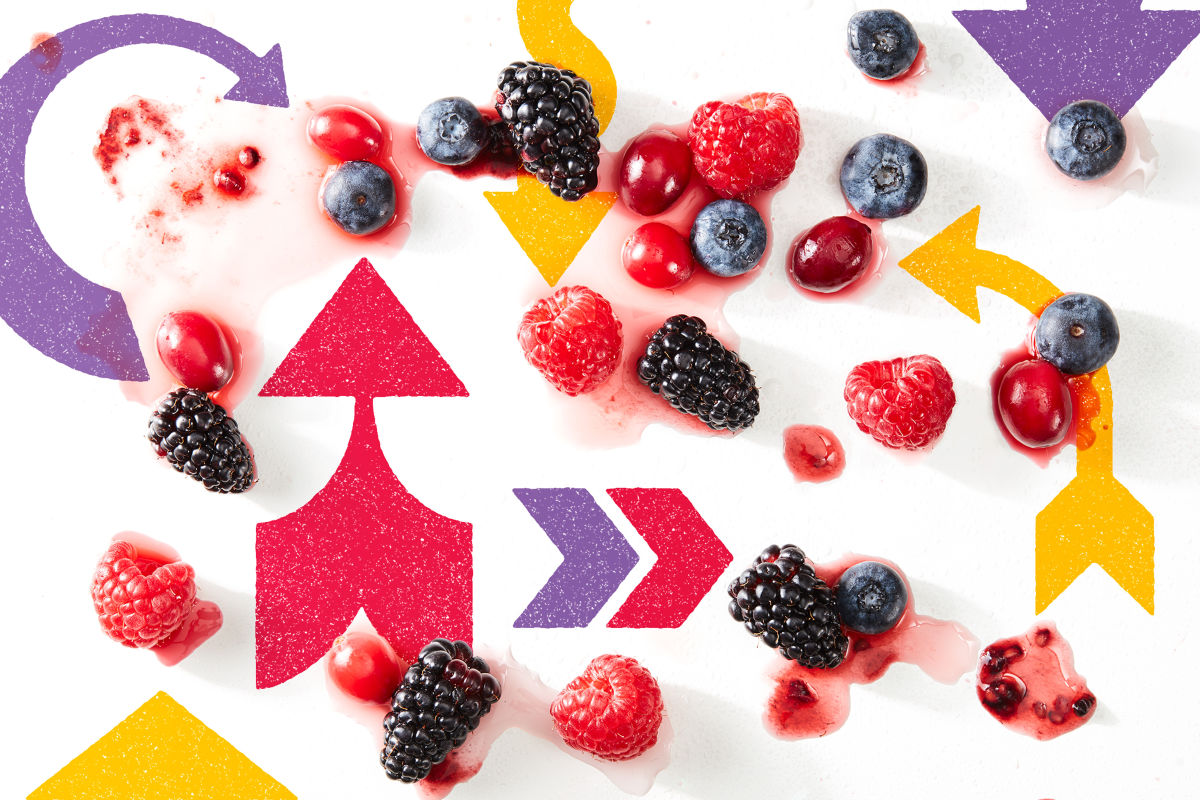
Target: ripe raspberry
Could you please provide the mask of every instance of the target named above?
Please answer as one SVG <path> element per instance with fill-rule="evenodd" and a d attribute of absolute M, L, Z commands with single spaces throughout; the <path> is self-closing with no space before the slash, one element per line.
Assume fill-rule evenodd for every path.
<path fill-rule="evenodd" d="M 592 660 L 581 675 L 572 680 L 553 701 L 550 708 L 556 730 L 567 745 L 611 761 L 621 761 L 637 757 L 655 745 L 662 720 L 663 704 L 660 688 L 651 673 L 634 659 L 616 655 L 602 655 Z"/>
<path fill-rule="evenodd" d="M 844 394 L 849 414 L 859 428 L 887 447 L 914 450 L 929 446 L 942 435 L 955 403 L 952 379 L 942 364 L 933 356 L 919 355 L 908 358 L 863 363 L 854 368 L 847 377 Z"/>
<path fill-rule="evenodd" d="M 518 332 L 518 340 L 528 362 L 539 370 L 548 381 L 561 391 L 572 396 L 591 391 L 607 379 L 616 369 L 621 353 L 622 336 L 620 322 L 615 318 L 611 305 L 599 294 L 584 286 L 561 287 L 551 296 L 538 301 L 523 316 Z"/>
<path fill-rule="evenodd" d="M 798 113 L 787 95 L 761 92 L 748 95 L 734 103 L 711 101 L 699 107 L 692 117 L 688 134 L 695 168 L 708 185 L 722 197 L 743 199 L 756 192 L 774 187 L 791 174 L 803 143 L 803 137 Z"/>
<path fill-rule="evenodd" d="M 175 633 L 183 623 L 193 605 L 196 593 L 193 568 L 184 562 L 163 563 L 147 558 L 140 557 L 134 544 L 118 540 L 110 546 L 96 568 L 91 591 L 93 601 L 101 626 L 111 638 L 129 647 L 149 648 L 161 644 Z"/>

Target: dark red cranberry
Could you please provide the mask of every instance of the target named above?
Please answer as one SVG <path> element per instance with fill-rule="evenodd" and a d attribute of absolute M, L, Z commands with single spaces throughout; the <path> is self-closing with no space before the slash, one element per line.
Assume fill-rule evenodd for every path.
<path fill-rule="evenodd" d="M 261 160 L 261 156 L 257 148 L 250 146 L 246 146 L 239 151 L 238 158 L 239 163 L 244 167 L 248 169 L 254 168 Z"/>
<path fill-rule="evenodd" d="M 622 250 L 622 262 L 629 275 L 642 284 L 651 288 L 675 288 L 690 279 L 695 269 L 695 261 L 689 244 L 683 236 L 665 224 L 650 221 L 637 229 L 627 238 Z"/>
<path fill-rule="evenodd" d="M 682 195 L 690 179 L 693 169 L 691 152 L 686 142 L 673 132 L 666 130 L 649 130 L 634 138 L 627 147 L 621 162 L 619 186 L 619 195 L 623 203 L 631 210 L 643 216 L 653 216 L 666 210 Z"/>
<path fill-rule="evenodd" d="M 379 122 L 362 110 L 348 105 L 336 104 L 321 109 L 310 118 L 307 128 L 308 137 L 315 146 L 330 155 L 342 161 L 370 160 L 380 153 L 384 140 L 383 130 Z"/>
<path fill-rule="evenodd" d="M 237 196 L 243 193 L 245 189 L 245 176 L 238 170 L 230 168 L 221 168 L 214 173 L 213 180 L 214 186 L 219 190 L 226 194 L 233 196 Z"/>
<path fill-rule="evenodd" d="M 210 317 L 195 311 L 178 311 L 164 316 L 156 335 L 156 347 L 161 360 L 174 377 L 186 387 L 209 393 L 216 391 L 228 383 L 233 373 L 235 360 L 232 347 L 220 325 Z"/>
<path fill-rule="evenodd" d="M 1056 367 L 1038 358 L 1019 362 L 1011 367 L 1001 381 L 996 400 L 999 416 L 1005 427 L 1018 442 L 1030 448 L 1043 448 L 1058 444 L 1065 438 L 1071 422 L 1073 412 L 1071 394 L 1066 380 Z"/>
<path fill-rule="evenodd" d="M 796 239 L 791 253 L 791 276 L 798 285 L 808 290 L 825 293 L 838 291 L 852 283 L 862 275 L 870 261 L 874 251 L 874 244 L 871 229 L 861 222 L 846 216 L 837 216 L 822 221 Z"/>

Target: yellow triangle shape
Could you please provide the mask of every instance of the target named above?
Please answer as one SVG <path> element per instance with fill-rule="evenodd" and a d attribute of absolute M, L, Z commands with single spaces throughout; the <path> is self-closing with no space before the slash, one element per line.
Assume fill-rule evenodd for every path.
<path fill-rule="evenodd" d="M 297 800 L 295 796 L 164 692 L 158 693 L 28 796 L 28 800 L 242 800 Z"/>
<path fill-rule="evenodd" d="M 578 201 L 568 202 L 556 197 L 532 176 L 520 174 L 516 192 L 483 192 L 486 198 L 527 256 L 550 286 L 555 286 L 617 199 L 613 192 L 591 192 Z"/>

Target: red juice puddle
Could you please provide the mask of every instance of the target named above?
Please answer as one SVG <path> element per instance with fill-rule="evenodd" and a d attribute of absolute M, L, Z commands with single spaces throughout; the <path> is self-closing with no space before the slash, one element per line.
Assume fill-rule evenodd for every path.
<path fill-rule="evenodd" d="M 164 666 L 175 666 L 220 630 L 223 620 L 222 612 L 216 602 L 196 600 L 178 629 L 170 638 L 150 649 Z M 145 574 L 151 572 L 158 566 L 181 561 L 178 552 L 165 543 L 138 532 L 124 531 L 114 536 L 111 541 L 132 544 L 137 554 L 135 561 Z"/>
<path fill-rule="evenodd" d="M 991 715 L 1011 730 L 1043 741 L 1055 738 L 1078 728 L 1094 716 L 1096 698 L 1088 689 L 1085 679 L 1075 672 L 1071 648 L 1052 623 L 1038 623 L 1021 636 L 995 641 L 981 653 L 977 678 L 977 692 L 980 702 Z"/>
<path fill-rule="evenodd" d="M 918 667 L 934 680 L 948 685 L 972 670 L 979 644 L 978 639 L 958 623 L 915 614 L 914 608 L 916 599 L 906 576 L 895 564 L 883 559 L 853 555 L 827 565 L 813 564 L 816 574 L 830 586 L 835 586 L 842 573 L 852 565 L 865 561 L 876 561 L 889 565 L 900 574 L 908 590 L 909 603 L 897 625 L 889 631 L 873 636 L 846 630 L 850 644 L 843 664 L 832 670 L 809 669 L 789 660 L 773 668 L 771 676 L 775 686 L 764 713 L 764 725 L 770 733 L 781 739 L 797 739 L 823 736 L 838 730 L 848 718 L 850 709 L 850 685 L 878 681 L 893 663 L 909 663 Z"/>
<path fill-rule="evenodd" d="M 55 36 L 48 33 L 36 33 L 31 40 L 31 52 L 37 53 L 41 60 L 37 65 L 38 69 L 46 73 L 52 73 L 60 64 L 63 53 L 62 42 Z"/>
<path fill-rule="evenodd" d="M 792 276 L 791 266 L 795 249 L 804 233 L 800 234 L 792 241 L 785 266 L 791 286 L 806 298 L 822 302 L 839 302 L 849 300 L 860 300 L 877 286 L 884 270 L 885 263 L 893 267 L 898 262 L 888 260 L 889 244 L 882 227 L 883 220 L 867 219 L 848 207 L 846 215 L 871 229 L 872 248 L 871 255 L 860 276 L 847 286 L 832 292 L 820 292 L 811 290 L 799 285 Z"/>
<path fill-rule="evenodd" d="M 833 432 L 826 428 L 814 425 L 793 425 L 784 430 L 784 459 L 797 481 L 812 482 L 816 483 L 829 481 L 841 475 L 845 466 L 845 452 L 839 440 Z"/>

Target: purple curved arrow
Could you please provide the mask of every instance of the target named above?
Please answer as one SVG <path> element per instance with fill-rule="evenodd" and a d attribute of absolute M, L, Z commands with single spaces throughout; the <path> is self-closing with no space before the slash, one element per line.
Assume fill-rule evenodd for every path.
<path fill-rule="evenodd" d="M 513 489 L 514 493 L 564 556 L 564 560 L 513 625 L 518 628 L 554 628 L 585 627 L 598 613 L 638 562 L 638 556 L 590 494 L 582 488 L 548 488 L 544 489 Z"/>
<path fill-rule="evenodd" d="M 90 59 L 114 48 L 145 43 L 174 45 L 209 56 L 240 77 L 225 99 L 283 107 L 288 105 L 280 45 L 276 45 L 262 57 L 217 30 L 193 22 L 162 15 L 136 14 L 106 17 L 83 23 L 56 35 L 62 52 L 55 65 L 37 47 L 19 60 L 0 79 L 0 275 L 0 316 L 25 340 L 51 358 L 83 373 L 116 380 L 148 380 L 148 374 L 121 294 L 87 280 L 70 268 L 51 248 L 34 219 L 25 190 L 25 154 L 33 123 L 46 98 L 69 73 Z"/>
<path fill-rule="evenodd" d="M 1027 10 L 973 10 L 953 12 L 955 17 L 1048 120 L 1068 103 L 1086 99 L 1103 101 L 1122 118 L 1200 32 L 1200 12 L 1176 10 L 1140 10 L 1141 0 L 1028 0 Z"/>

